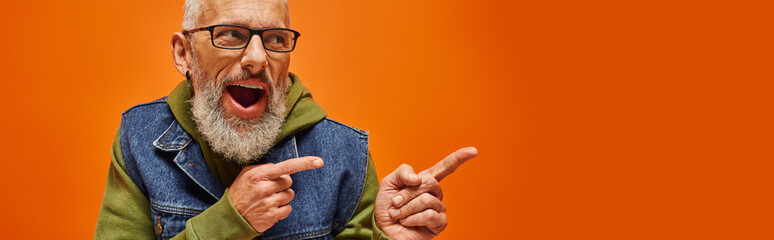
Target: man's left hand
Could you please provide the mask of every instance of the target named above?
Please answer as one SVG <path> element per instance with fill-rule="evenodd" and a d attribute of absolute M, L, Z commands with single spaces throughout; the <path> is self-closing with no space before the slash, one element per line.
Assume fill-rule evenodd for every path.
<path fill-rule="evenodd" d="M 467 147 L 456 151 L 428 169 L 416 174 L 411 166 L 404 164 L 383 179 L 375 203 L 374 215 L 377 227 L 389 237 L 395 239 L 414 239 L 419 240 L 430 239 L 438 235 L 447 226 L 446 207 L 442 201 L 443 196 L 439 183 L 442 179 L 452 173 L 464 162 L 475 157 L 478 153 L 477 148 Z"/>

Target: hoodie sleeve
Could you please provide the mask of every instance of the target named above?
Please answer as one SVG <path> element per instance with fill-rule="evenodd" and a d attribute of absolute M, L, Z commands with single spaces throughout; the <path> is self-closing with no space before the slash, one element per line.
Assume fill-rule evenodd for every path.
<path fill-rule="evenodd" d="M 119 142 L 119 132 L 117 132 L 111 150 L 112 158 L 109 170 L 103 198 L 98 217 L 94 238 L 97 239 L 154 239 L 155 237 L 148 200 L 127 174 L 122 160 Z"/>

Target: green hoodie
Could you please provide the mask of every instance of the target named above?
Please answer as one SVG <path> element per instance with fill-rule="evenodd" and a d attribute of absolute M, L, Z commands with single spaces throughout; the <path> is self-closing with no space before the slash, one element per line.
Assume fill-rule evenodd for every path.
<path fill-rule="evenodd" d="M 126 172 L 119 145 L 120 132 L 117 131 L 112 148 L 112 159 L 95 232 L 95 239 L 137 239 L 142 238 L 151 239 L 155 238 L 153 222 L 150 216 L 150 208 L 148 200 L 130 178 Z M 222 198 L 205 211 L 186 222 L 186 229 L 172 239 L 250 239 L 260 236 L 232 206 L 227 188 Z M 194 95 L 192 90 L 183 80 L 168 96 L 167 101 L 176 119 L 188 134 L 200 144 L 205 161 L 216 178 L 224 188 L 229 187 L 241 170 L 241 167 L 222 160 L 220 156 L 212 151 L 197 129 L 191 115 L 189 99 Z M 326 116 L 326 112 L 313 101 L 310 91 L 302 85 L 297 76 L 291 73 L 289 79 L 290 83 L 286 105 L 289 110 L 286 121 L 276 142 L 314 125 Z M 375 227 L 373 218 L 374 202 L 378 189 L 378 180 L 373 163 L 369 152 L 367 175 L 365 185 L 360 201 L 352 218 L 345 229 L 334 238 L 339 239 L 386 239 L 383 233 Z"/>

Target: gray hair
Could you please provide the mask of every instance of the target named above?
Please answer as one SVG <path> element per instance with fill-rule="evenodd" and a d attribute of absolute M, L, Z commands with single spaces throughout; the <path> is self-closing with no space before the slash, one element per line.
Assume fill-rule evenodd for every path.
<path fill-rule="evenodd" d="M 184 15 L 182 23 L 182 30 L 189 30 L 195 28 L 199 20 L 201 13 L 201 6 L 202 4 L 200 0 L 186 0 L 184 6 Z"/>
<path fill-rule="evenodd" d="M 184 6 L 184 15 L 182 23 L 182 30 L 189 30 L 195 28 L 201 18 L 202 0 L 186 0 Z M 287 12 L 288 11 L 286 20 L 289 25 L 290 21 L 289 8 L 287 0 L 282 0 L 285 4 Z"/>

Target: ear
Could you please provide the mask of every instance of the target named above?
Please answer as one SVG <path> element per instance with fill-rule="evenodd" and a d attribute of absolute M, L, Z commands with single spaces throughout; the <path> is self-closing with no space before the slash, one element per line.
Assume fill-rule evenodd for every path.
<path fill-rule="evenodd" d="M 192 51 L 190 43 L 182 33 L 177 32 L 172 35 L 171 41 L 171 47 L 173 58 L 173 62 L 178 71 L 183 75 L 190 70 L 190 65 L 192 57 Z"/>

